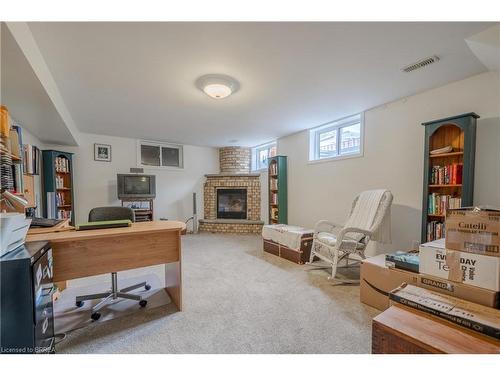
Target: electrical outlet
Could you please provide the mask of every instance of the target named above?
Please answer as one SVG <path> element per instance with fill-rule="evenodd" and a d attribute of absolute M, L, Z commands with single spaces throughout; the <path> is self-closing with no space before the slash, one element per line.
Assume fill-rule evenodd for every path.
<path fill-rule="evenodd" d="M 420 245 L 420 241 L 414 240 L 412 242 L 412 250 L 418 250 Z"/>

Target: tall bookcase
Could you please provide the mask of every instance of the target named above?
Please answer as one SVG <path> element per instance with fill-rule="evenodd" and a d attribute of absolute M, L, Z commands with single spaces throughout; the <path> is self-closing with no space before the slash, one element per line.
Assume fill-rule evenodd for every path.
<path fill-rule="evenodd" d="M 269 202 L 269 224 L 288 224 L 287 191 L 287 157 L 278 155 L 268 159 L 268 180 Z"/>
<path fill-rule="evenodd" d="M 73 172 L 72 153 L 64 152 L 53 150 L 43 150 L 43 180 L 44 202 L 44 210 L 45 216 L 49 218 L 64 219 L 69 218 L 72 225 L 74 224 L 74 216 L 75 218 L 74 205 Z"/>
<path fill-rule="evenodd" d="M 423 123 L 425 130 L 424 172 L 421 241 L 426 242 L 444 237 L 444 222 L 447 208 L 454 208 L 470 206 L 473 204 L 476 133 L 476 121 L 479 116 L 473 112 Z M 431 153 L 431 151 L 443 148 L 451 145 L 452 151 L 437 154 Z"/>

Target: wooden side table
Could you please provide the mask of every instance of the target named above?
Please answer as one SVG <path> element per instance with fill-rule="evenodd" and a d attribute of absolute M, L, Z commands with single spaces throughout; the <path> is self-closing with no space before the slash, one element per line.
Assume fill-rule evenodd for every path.
<path fill-rule="evenodd" d="M 500 341 L 474 332 L 419 311 L 395 306 L 391 307 L 374 318 L 372 324 L 372 354 L 430 354 L 434 353 L 447 354 L 500 354 Z"/>

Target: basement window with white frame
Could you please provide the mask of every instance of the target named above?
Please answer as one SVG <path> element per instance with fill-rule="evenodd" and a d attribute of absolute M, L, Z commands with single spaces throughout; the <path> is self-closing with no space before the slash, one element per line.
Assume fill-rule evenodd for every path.
<path fill-rule="evenodd" d="M 309 161 L 314 161 L 338 159 L 360 156 L 363 154 L 363 114 L 357 114 L 311 129 L 310 134 Z"/>
<path fill-rule="evenodd" d="M 137 154 L 138 166 L 146 168 L 162 168 L 183 169 L 183 146 L 181 145 L 151 141 L 139 140 L 137 143 Z"/>
<path fill-rule="evenodd" d="M 277 144 L 274 140 L 273 142 L 268 143 L 252 148 L 252 171 L 259 171 L 267 169 L 268 165 L 268 160 L 269 158 L 277 155 Z"/>

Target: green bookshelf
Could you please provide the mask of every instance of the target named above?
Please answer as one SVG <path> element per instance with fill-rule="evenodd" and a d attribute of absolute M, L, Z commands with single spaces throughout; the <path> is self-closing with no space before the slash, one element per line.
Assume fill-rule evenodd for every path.
<path fill-rule="evenodd" d="M 72 225 L 75 224 L 73 174 L 72 153 L 53 150 L 43 150 L 42 154 L 43 162 L 43 187 L 44 213 L 47 218 L 65 219 L 69 218 Z"/>
<path fill-rule="evenodd" d="M 287 191 L 287 157 L 279 155 L 269 158 L 268 169 L 269 214 L 269 224 L 288 224 Z"/>
<path fill-rule="evenodd" d="M 444 237 L 444 225 L 446 209 L 464 207 L 473 205 L 476 132 L 476 121 L 479 116 L 473 112 L 423 123 L 425 131 L 424 170 L 422 216 L 421 241 L 426 242 Z M 437 154 L 431 154 L 431 151 L 443 148 L 451 145 L 451 150 Z M 458 165 L 459 171 L 455 170 Z"/>

